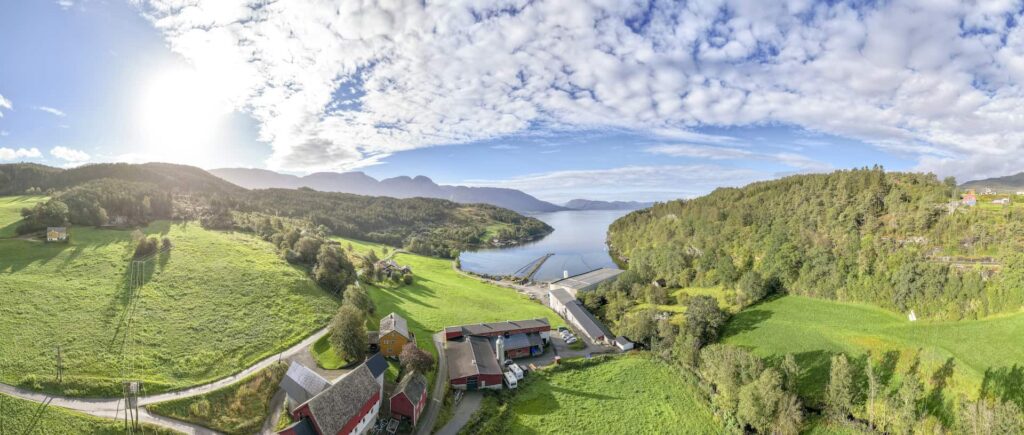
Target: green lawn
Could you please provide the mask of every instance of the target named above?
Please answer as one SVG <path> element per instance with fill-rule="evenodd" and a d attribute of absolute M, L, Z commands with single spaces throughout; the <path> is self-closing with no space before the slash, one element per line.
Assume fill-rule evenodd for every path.
<path fill-rule="evenodd" d="M 633 311 L 638 311 L 653 308 L 660 312 L 672 313 L 671 322 L 680 326 L 684 323 L 685 319 L 686 306 L 678 303 L 679 298 L 684 294 L 692 296 L 704 295 L 714 297 L 718 302 L 719 306 L 726 310 L 735 311 L 736 307 L 731 304 L 727 301 L 725 290 L 720 286 L 712 287 L 689 287 L 672 290 L 671 297 L 674 300 L 669 304 L 660 305 L 645 303 L 637 304 L 630 309 Z"/>
<path fill-rule="evenodd" d="M 126 231 L 73 228 L 69 244 L 50 244 L 21 240 L 0 240 L 0 329 L 5 337 L 0 342 L 0 363 L 3 382 L 76 396 L 110 396 L 119 394 L 123 354 L 132 367 L 131 377 L 142 379 L 147 394 L 209 382 L 236 372 L 299 341 L 327 322 L 338 306 L 336 300 L 307 279 L 306 272 L 279 259 L 272 245 L 247 234 L 203 230 L 199 225 L 156 222 L 146 229 L 146 234 L 170 237 L 175 247 L 151 261 L 145 268 L 145 284 L 134 297 L 128 292 L 131 233 Z M 56 345 L 62 345 L 66 378 L 62 387 L 53 383 Z"/>
<path fill-rule="evenodd" d="M 340 369 L 350 364 L 337 354 L 334 350 L 329 341 L 329 335 L 325 335 L 319 339 L 310 347 L 310 351 L 313 357 L 317 362 L 320 367 L 330 370 Z"/>
<path fill-rule="evenodd" d="M 269 415 L 280 410 L 270 408 L 271 399 L 278 390 L 281 381 L 288 367 L 284 362 L 271 366 L 243 380 L 224 388 L 199 396 L 164 402 L 146 406 L 152 412 L 180 420 L 192 422 L 228 434 L 250 434 L 258 432 Z"/>
<path fill-rule="evenodd" d="M 975 321 L 944 322 L 934 321 L 909 322 L 906 317 L 873 307 L 792 296 L 785 296 L 750 308 L 736 315 L 726 327 L 724 342 L 752 349 L 757 354 L 770 359 L 793 353 L 802 367 L 801 392 L 804 397 L 820 402 L 828 376 L 829 357 L 841 351 L 852 357 L 856 367 L 863 367 L 866 351 L 871 351 L 878 365 L 883 381 L 889 381 L 890 388 L 898 387 L 899 378 L 919 361 L 918 369 L 930 398 L 926 406 L 939 417 L 947 417 L 953 399 L 961 393 L 976 398 L 985 380 L 990 391 L 1007 399 L 1024 402 L 1024 374 L 1024 348 L 1021 344 L 1024 333 L 1024 313 Z"/>
<path fill-rule="evenodd" d="M 110 419 L 99 418 L 53 406 L 45 406 L 41 404 L 0 394 L 0 428 L 3 428 L 3 433 L 60 434 L 82 434 L 117 435 L 125 433 L 123 423 Z M 174 434 L 178 433 L 146 424 L 143 428 L 143 433 L 150 434 Z"/>
<path fill-rule="evenodd" d="M 530 374 L 512 394 L 509 421 L 503 423 L 512 434 L 563 433 L 619 434 L 630 433 L 689 433 L 712 434 L 722 432 L 721 426 L 715 419 L 708 405 L 691 383 L 675 368 L 641 355 L 635 354 L 589 361 L 583 360 L 565 361 L 563 365 Z"/>
<path fill-rule="evenodd" d="M 48 198 L 44 196 L 12 196 L 8 197 L 0 197 L 0 238 L 7 238 L 15 236 L 15 230 L 17 222 L 21 220 L 20 209 L 33 207 L 36 203 L 44 201 Z"/>

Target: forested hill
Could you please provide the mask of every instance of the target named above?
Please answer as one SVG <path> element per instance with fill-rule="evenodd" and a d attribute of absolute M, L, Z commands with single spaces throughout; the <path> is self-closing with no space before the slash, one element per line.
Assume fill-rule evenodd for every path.
<path fill-rule="evenodd" d="M 930 174 L 886 173 L 879 168 L 793 176 L 772 181 L 755 183 L 742 188 L 719 189 L 706 196 L 692 200 L 668 202 L 624 216 L 609 228 L 610 247 L 644 280 L 662 278 L 674 286 L 724 286 L 743 302 L 764 296 L 742 294 L 750 282 L 764 282 L 767 289 L 822 298 L 867 302 L 904 313 L 914 309 L 918 315 L 956 319 L 1019 310 L 1024 304 L 1024 209 L 1015 205 L 997 206 L 981 201 L 975 207 L 962 206 L 954 179 L 940 181 Z"/>
<path fill-rule="evenodd" d="M 481 204 L 457 204 L 446 200 L 421 198 L 403 199 L 288 189 L 246 190 L 195 167 L 158 163 L 136 164 L 90 164 L 75 169 L 62 169 L 33 164 L 0 165 L 0 195 L 47 194 L 50 200 L 22 213 L 24 218 L 17 230 L 22 234 L 38 231 L 48 226 L 77 225 L 102 226 L 128 226 L 143 225 L 157 219 L 199 220 L 205 227 L 221 229 L 247 228 L 234 219 L 243 212 L 247 223 L 256 215 L 264 217 L 287 217 L 307 222 L 310 228 L 322 227 L 336 235 L 386 243 L 420 253 L 453 257 L 459 250 L 488 245 L 496 240 L 503 243 L 531 240 L 551 232 L 551 228 L 537 219 L 525 217 L 509 210 Z"/>

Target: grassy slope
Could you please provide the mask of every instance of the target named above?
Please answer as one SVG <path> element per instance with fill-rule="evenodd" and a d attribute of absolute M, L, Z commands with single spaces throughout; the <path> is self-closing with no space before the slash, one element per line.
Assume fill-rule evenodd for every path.
<path fill-rule="evenodd" d="M 152 261 L 146 270 L 147 280 L 132 311 L 127 282 L 131 243 L 130 232 L 74 228 L 70 244 L 49 244 L 19 240 L 0 240 L 0 311 L 0 331 L 5 331 L 5 340 L 0 341 L 0 361 L 6 362 L 2 381 L 72 395 L 116 395 L 125 330 L 123 319 L 133 311 L 135 321 L 132 330 L 134 376 L 143 380 L 147 393 L 199 384 L 231 374 L 298 341 L 327 322 L 338 303 L 308 279 L 304 271 L 282 262 L 271 245 L 247 234 L 206 231 L 197 225 L 157 222 L 145 230 L 147 234 L 169 236 L 176 248 Z M 66 377 L 63 389 L 51 385 L 56 344 L 63 343 Z"/>
<path fill-rule="evenodd" d="M 17 222 L 21 220 L 20 210 L 24 208 L 33 206 L 39 202 L 45 201 L 48 198 L 44 196 L 12 196 L 10 197 L 0 197 L 0 238 L 7 238 L 15 236 L 15 230 Z"/>
<path fill-rule="evenodd" d="M 229 434 L 249 434 L 258 432 L 271 412 L 279 412 L 270 408 L 270 403 L 288 366 L 283 363 L 273 365 L 239 382 L 218 390 L 199 396 L 164 402 L 147 406 L 151 412 L 194 423 Z"/>
<path fill-rule="evenodd" d="M 38 403 L 23 400 L 0 394 L 0 427 L 4 428 L 5 433 L 60 434 L 94 434 L 115 435 L 124 433 L 123 423 L 113 420 L 105 419 L 75 412 L 54 406 L 44 407 Z M 146 424 L 143 432 L 147 434 L 169 434 L 178 433 Z"/>
<path fill-rule="evenodd" d="M 598 433 L 697 433 L 708 434 L 721 432 L 720 425 L 715 421 L 708 404 L 699 398 L 699 394 L 674 368 L 642 356 L 633 355 L 611 358 L 585 368 L 569 367 L 532 373 L 511 399 L 515 416 L 510 428 L 511 433 Z"/>
<path fill-rule="evenodd" d="M 891 377 L 890 388 L 898 387 L 898 379 L 920 358 L 919 372 L 926 384 L 926 392 L 933 394 L 937 385 L 944 384 L 937 397 L 953 398 L 960 392 L 976 398 L 988 369 L 991 385 L 998 389 L 1002 383 L 1020 383 L 1012 368 L 1024 363 L 1024 347 L 1020 346 L 1024 325 L 1024 314 L 1002 316 L 979 321 L 941 322 L 922 321 L 911 323 L 904 317 L 874 307 L 791 296 L 786 296 L 755 306 L 736 315 L 726 328 L 724 342 L 754 349 L 757 354 L 767 357 L 777 357 L 793 352 L 804 371 L 801 390 L 804 396 L 820 399 L 828 376 L 828 360 L 833 353 L 843 352 L 853 356 L 855 365 L 863 366 L 865 352 L 870 350 L 879 364 L 883 380 Z M 952 364 L 952 376 L 941 376 L 943 369 Z"/>
<path fill-rule="evenodd" d="M 684 293 L 693 296 L 703 295 L 714 297 L 718 302 L 719 306 L 727 310 L 735 312 L 737 308 L 727 301 L 725 290 L 720 286 L 712 287 L 688 287 L 675 290 L 671 293 L 672 299 L 677 301 Z M 685 321 L 684 313 L 686 312 L 686 306 L 682 304 L 676 303 L 661 305 L 646 303 L 641 303 L 634 306 L 631 310 L 638 311 L 653 308 L 660 312 L 672 313 L 672 323 L 682 325 Z"/>

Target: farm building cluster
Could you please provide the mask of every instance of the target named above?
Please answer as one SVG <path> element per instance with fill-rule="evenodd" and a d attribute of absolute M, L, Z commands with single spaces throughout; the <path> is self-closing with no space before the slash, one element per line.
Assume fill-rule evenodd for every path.
<path fill-rule="evenodd" d="M 453 389 L 467 390 L 488 389 L 502 389 L 505 383 L 514 383 L 515 375 L 510 380 L 506 371 L 506 362 L 515 359 L 541 355 L 549 341 L 551 328 L 547 319 L 539 319 L 499 322 L 447 327 L 444 331 L 445 341 L 445 354 L 448 366 L 449 381 Z"/>
<path fill-rule="evenodd" d="M 333 382 L 327 380 L 314 371 L 297 362 L 292 363 L 280 384 L 287 397 L 287 407 L 294 423 L 277 433 L 290 435 L 365 434 L 377 425 L 383 404 L 390 413 L 386 418 L 395 428 L 402 419 L 416 426 L 427 403 L 428 385 L 424 375 L 415 371 L 404 375 L 389 396 L 385 397 L 385 385 L 384 376 L 389 367 L 384 350 L 396 345 L 399 350 L 393 354 L 396 358 L 401 351 L 401 347 L 412 340 L 404 318 L 392 313 L 381 320 L 380 341 L 389 343 L 357 367 Z"/>

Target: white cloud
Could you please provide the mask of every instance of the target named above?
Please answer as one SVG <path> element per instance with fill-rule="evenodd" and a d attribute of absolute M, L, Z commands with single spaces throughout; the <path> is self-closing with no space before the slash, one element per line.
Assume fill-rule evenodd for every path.
<path fill-rule="evenodd" d="M 0 109 L 13 110 L 13 103 L 2 95 L 0 95 Z M 3 116 L 3 112 L 4 111 L 0 110 L 0 118 L 4 117 Z"/>
<path fill-rule="evenodd" d="M 17 159 L 32 158 L 37 158 L 42 156 L 41 152 L 36 148 L 32 148 L 28 149 L 24 148 L 13 149 L 4 147 L 0 147 L 0 161 L 8 161 Z"/>
<path fill-rule="evenodd" d="M 56 3 L 58 5 L 64 10 L 68 10 L 74 6 L 74 1 L 72 0 L 57 0 Z"/>
<path fill-rule="evenodd" d="M 497 144 L 499 145 L 494 145 L 490 147 L 491 149 L 500 150 L 512 150 L 519 149 L 519 146 L 508 144 Z"/>
<path fill-rule="evenodd" d="M 711 165 L 692 165 L 634 166 L 591 170 L 569 170 L 532 174 L 504 180 L 470 180 L 464 183 L 471 186 L 505 187 L 523 190 L 551 201 L 564 201 L 580 197 L 610 200 L 620 199 L 641 200 L 662 200 L 701 195 L 717 187 L 728 186 L 741 186 L 751 182 L 771 178 L 773 174 L 753 170 Z"/>
<path fill-rule="evenodd" d="M 149 19 L 164 33 L 172 49 L 191 61 L 236 107 L 250 111 L 260 124 L 260 138 L 273 144 L 272 167 L 306 170 L 358 165 L 401 150 L 502 137 L 532 129 L 633 129 L 688 143 L 729 145 L 730 138 L 695 134 L 692 128 L 704 126 L 741 126 L 780 123 L 866 141 L 885 150 L 916 158 L 923 168 L 970 176 L 993 166 L 1024 168 L 1024 29 L 1019 2 L 928 1 L 882 2 L 830 2 L 739 0 L 648 3 L 642 2 L 497 0 L 474 2 L 313 1 L 253 2 L 246 0 L 140 0 Z M 775 158 L 798 165 L 810 165 L 786 154 Z"/>
<path fill-rule="evenodd" d="M 36 106 L 35 109 L 41 111 L 51 114 L 58 117 L 64 117 L 67 115 L 62 111 L 53 107 L 45 106 Z"/>
<path fill-rule="evenodd" d="M 89 160 L 90 156 L 85 152 L 61 146 L 57 146 L 50 150 L 50 154 L 54 157 L 65 161 L 74 163 L 83 162 Z"/>
<path fill-rule="evenodd" d="M 822 172 L 834 169 L 830 164 L 818 161 L 803 155 L 791 152 L 757 152 L 738 148 L 688 144 L 666 144 L 648 147 L 644 150 L 649 153 L 678 157 L 700 158 L 714 160 L 754 160 L 776 162 L 796 169 L 800 172 Z"/>
<path fill-rule="evenodd" d="M 0 130 L 0 137 L 4 137 L 9 136 L 10 133 L 8 131 L 4 130 Z"/>

